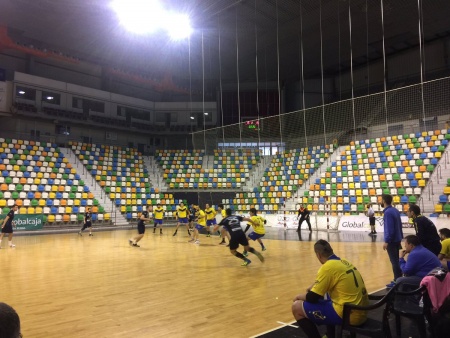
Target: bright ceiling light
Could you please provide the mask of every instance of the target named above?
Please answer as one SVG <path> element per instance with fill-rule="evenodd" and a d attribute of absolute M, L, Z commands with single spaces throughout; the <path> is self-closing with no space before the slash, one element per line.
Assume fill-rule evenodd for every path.
<path fill-rule="evenodd" d="M 114 0 L 111 4 L 119 19 L 121 24 L 128 30 L 137 34 L 150 34 L 160 30 L 166 31 L 172 40 L 179 40 L 187 38 L 192 33 L 192 29 L 190 25 L 189 17 L 183 14 L 170 12 L 164 9 L 159 0 Z"/>
<path fill-rule="evenodd" d="M 134 33 L 141 34 L 147 34 L 152 33 L 161 28 L 164 23 L 166 14 L 159 1 L 155 0 L 114 0 L 111 5 L 116 12 L 122 25 L 128 30 Z"/>
<path fill-rule="evenodd" d="M 192 120 L 196 119 L 192 116 L 189 118 Z"/>
<path fill-rule="evenodd" d="M 187 38 L 191 35 L 192 31 L 189 18 L 187 15 L 181 14 L 172 13 L 167 15 L 166 28 L 169 35 L 172 40 L 181 40 Z"/>
<path fill-rule="evenodd" d="M 207 116 L 210 114 L 207 112 L 205 112 L 204 115 Z"/>
<path fill-rule="evenodd" d="M 21 95 L 25 94 L 25 91 L 21 90 L 17 93 L 19 93 Z"/>
<path fill-rule="evenodd" d="M 48 100 L 52 100 L 55 98 L 51 96 L 47 96 L 46 99 Z"/>

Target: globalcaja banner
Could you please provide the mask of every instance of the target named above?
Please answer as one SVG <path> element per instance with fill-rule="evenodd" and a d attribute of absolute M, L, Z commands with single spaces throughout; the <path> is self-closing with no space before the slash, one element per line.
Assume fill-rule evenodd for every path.
<path fill-rule="evenodd" d="M 12 223 L 13 225 L 13 230 L 22 230 L 31 231 L 38 230 L 42 229 L 44 223 L 44 219 L 43 215 L 34 215 L 20 214 L 16 214 Z M 3 224 L 3 219 L 7 216 L 6 214 L 2 214 L 1 216 L 0 214 L 0 224 Z"/>
<path fill-rule="evenodd" d="M 364 231 L 369 232 L 370 228 L 369 217 L 362 215 L 358 216 L 341 216 L 339 224 L 339 231 Z M 401 216 L 403 232 L 406 233 L 414 233 L 415 231 L 413 225 L 409 223 L 408 217 Z M 383 216 L 379 217 L 376 217 L 375 228 L 377 232 L 384 232 L 384 227 Z"/>

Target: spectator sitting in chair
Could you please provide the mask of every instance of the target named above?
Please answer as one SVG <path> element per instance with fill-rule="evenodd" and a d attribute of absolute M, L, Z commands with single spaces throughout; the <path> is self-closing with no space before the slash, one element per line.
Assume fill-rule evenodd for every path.
<path fill-rule="evenodd" d="M 298 295 L 293 299 L 292 312 L 299 326 L 304 332 L 308 338 L 321 338 L 316 325 L 342 325 L 343 307 L 345 303 L 364 306 L 368 305 L 368 297 L 364 282 L 358 270 L 349 262 L 335 255 L 329 243 L 324 240 L 319 240 L 314 244 L 314 249 L 316 256 L 322 265 L 319 270 L 315 279 L 315 283 L 304 293 Z M 350 321 L 352 325 L 362 325 L 366 320 L 366 311 L 353 311 L 350 316 Z"/>
<path fill-rule="evenodd" d="M 409 235 L 405 237 L 405 244 L 404 242 L 405 250 L 401 251 L 399 261 L 403 276 L 395 282 L 399 284 L 404 283 L 419 286 L 421 281 L 429 272 L 435 268 L 440 267 L 440 262 L 436 255 L 422 245 L 417 235 Z M 408 254 L 408 259 L 403 258 Z"/>
<path fill-rule="evenodd" d="M 412 219 L 417 235 L 422 245 L 426 248 L 432 252 L 437 256 L 440 253 L 441 247 L 440 237 L 434 224 L 430 219 L 422 215 L 421 214 L 421 210 L 419 206 L 415 204 L 410 204 L 409 209 L 407 213 L 408 217 Z"/>

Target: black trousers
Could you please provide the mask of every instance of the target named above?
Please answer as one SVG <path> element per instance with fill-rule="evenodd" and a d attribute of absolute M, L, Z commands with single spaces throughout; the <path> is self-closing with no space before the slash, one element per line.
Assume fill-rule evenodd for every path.
<path fill-rule="evenodd" d="M 300 231 L 302 223 L 306 220 L 306 222 L 308 225 L 310 231 L 312 231 L 311 225 L 309 217 L 301 217 L 299 221 L 299 223 L 297 231 Z"/>

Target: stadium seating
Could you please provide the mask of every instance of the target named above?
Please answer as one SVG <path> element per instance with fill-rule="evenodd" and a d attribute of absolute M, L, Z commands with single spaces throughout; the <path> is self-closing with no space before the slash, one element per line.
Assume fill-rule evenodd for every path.
<path fill-rule="evenodd" d="M 178 201 L 174 199 L 172 194 L 165 194 L 159 193 L 159 189 L 151 187 L 149 182 L 147 169 L 144 164 L 141 156 L 136 149 L 111 146 L 70 142 L 71 148 L 85 166 L 88 171 L 100 185 L 110 199 L 128 220 L 133 220 L 137 218 L 139 212 L 142 212 L 146 205 L 155 205 L 160 202 L 168 212 L 167 216 L 171 216 L 172 211 L 174 211 Z"/>
<path fill-rule="evenodd" d="M 374 211 L 379 211 L 379 198 L 381 194 L 390 194 L 394 196 L 394 203 L 401 212 L 406 212 L 409 203 L 416 203 L 431 174 L 434 170 L 446 147 L 450 138 L 450 134 L 446 129 L 434 131 L 363 140 L 349 144 L 340 156 L 305 193 L 300 202 L 308 205 L 311 210 L 322 212 L 327 211 L 349 214 L 356 214 L 364 212 L 368 203 L 374 203 Z"/>
<path fill-rule="evenodd" d="M 170 188 L 179 189 L 233 189 L 240 188 L 245 181 L 249 178 L 250 172 L 260 159 L 259 150 L 250 149 L 240 150 L 215 150 L 212 168 L 204 168 L 203 161 L 205 155 L 203 151 L 197 150 L 190 151 L 186 150 L 162 150 L 157 152 L 156 156 L 156 160 L 164 171 L 163 177 Z"/>
<path fill-rule="evenodd" d="M 7 213 L 14 204 L 18 204 L 20 214 L 43 214 L 46 221 L 50 223 L 57 222 L 73 223 L 83 220 L 83 215 L 87 206 L 93 206 L 93 218 L 106 218 L 103 207 L 97 201 L 71 165 L 55 144 L 23 140 L 9 139 L 0 138 L 0 206 L 3 214 Z"/>
<path fill-rule="evenodd" d="M 330 155 L 334 149 L 333 145 L 290 150 L 276 155 L 268 168 L 266 168 L 259 187 L 255 187 L 253 192 L 245 193 L 237 193 L 235 199 L 222 199 L 224 205 L 236 207 L 238 211 L 243 211 L 247 210 L 251 207 L 268 212 L 277 212 L 284 203 L 286 199 L 291 197 L 294 192 L 301 186 Z"/>

